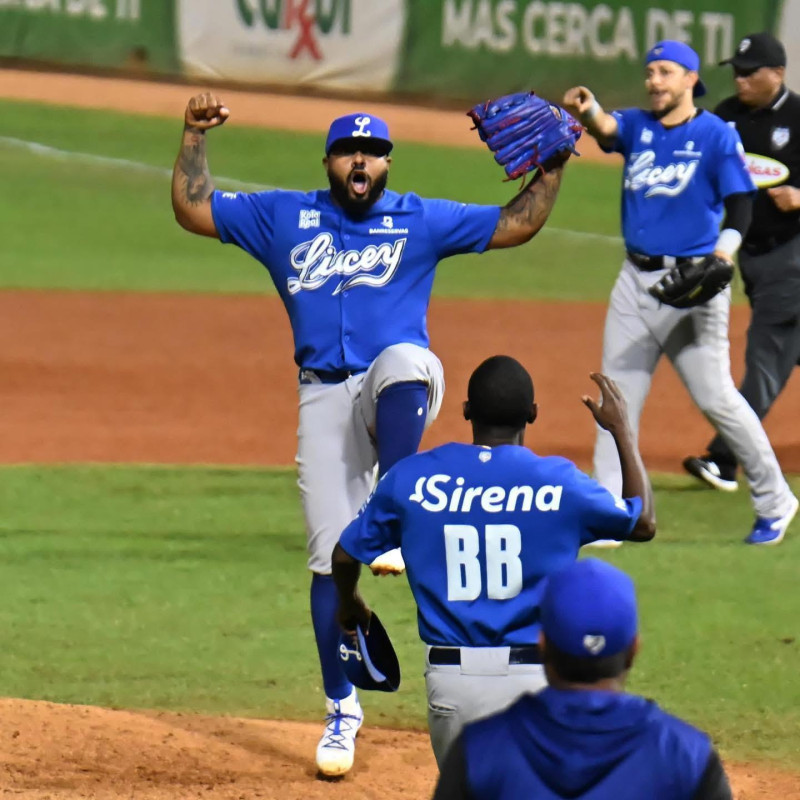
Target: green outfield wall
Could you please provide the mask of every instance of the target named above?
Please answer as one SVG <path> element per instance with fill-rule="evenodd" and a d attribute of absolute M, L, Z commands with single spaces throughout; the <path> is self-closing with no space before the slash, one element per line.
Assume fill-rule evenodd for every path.
<path fill-rule="evenodd" d="M 701 55 L 701 75 L 710 92 L 703 104 L 709 107 L 731 92 L 730 70 L 717 67 L 747 32 L 772 29 L 785 41 L 790 57 L 787 83 L 799 89 L 795 60 L 800 68 L 800 0 L 579 0 L 203 0 L 0 0 L 0 56 L 98 68 L 128 68 L 191 78 L 269 86 L 305 87 L 465 102 L 529 88 L 556 101 L 570 85 L 588 84 L 607 107 L 644 102 L 642 58 L 651 45 L 667 37 L 688 42 Z"/>
<path fill-rule="evenodd" d="M 409 3 L 404 54 L 394 87 L 402 92 L 471 98 L 530 88 L 556 101 L 570 85 L 584 84 L 595 90 L 604 105 L 631 103 L 643 96 L 641 60 L 651 45 L 662 39 L 679 39 L 692 45 L 702 58 L 701 72 L 711 99 L 731 93 L 730 75 L 716 63 L 730 54 L 743 34 L 767 28 L 773 24 L 774 10 L 770 3 L 749 3 L 742 0 L 704 0 L 651 3 L 632 0 L 609 0 L 597 3 L 542 0 L 437 0 Z"/>
<path fill-rule="evenodd" d="M 0 0 L 0 56 L 73 66 L 145 70 L 176 75 L 179 71 L 175 32 L 175 6 L 173 0 Z"/>

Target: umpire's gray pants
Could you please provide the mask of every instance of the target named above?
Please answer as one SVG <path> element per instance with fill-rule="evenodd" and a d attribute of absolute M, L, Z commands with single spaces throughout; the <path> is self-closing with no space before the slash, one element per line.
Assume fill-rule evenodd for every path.
<path fill-rule="evenodd" d="M 748 330 L 745 357 L 745 372 L 740 392 L 759 418 L 764 418 L 785 386 L 794 368 L 800 361 L 800 235 L 770 252 L 754 256 L 742 252 L 739 259 L 746 290 L 752 307 L 752 315 Z M 707 450 L 716 462 L 734 467 L 738 460 L 721 436 L 717 436 L 709 444 Z"/>
<path fill-rule="evenodd" d="M 429 729 L 433 751 L 440 769 L 450 745 L 467 723 L 503 710 L 526 692 L 536 693 L 547 685 L 543 667 L 539 664 L 509 664 L 510 647 L 486 648 L 460 648 L 461 665 L 431 665 L 429 656 L 431 647 L 426 649 L 426 679 Z"/>

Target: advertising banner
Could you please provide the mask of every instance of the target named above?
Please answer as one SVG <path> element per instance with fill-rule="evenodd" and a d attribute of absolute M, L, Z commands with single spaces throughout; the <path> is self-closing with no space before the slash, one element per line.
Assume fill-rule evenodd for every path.
<path fill-rule="evenodd" d="M 655 3 L 638 0 L 608 0 L 604 2 L 566 2 L 562 0 L 413 0 L 409 3 L 404 56 L 395 84 L 396 91 L 437 94 L 472 99 L 532 88 L 549 99 L 559 100 L 567 87 L 583 84 L 595 90 L 603 105 L 638 104 L 644 100 L 642 59 L 648 48 L 661 39 L 678 39 L 691 45 L 700 54 L 702 78 L 710 90 L 705 105 L 731 93 L 730 72 L 717 66 L 717 61 L 730 55 L 741 35 L 770 27 L 774 13 L 769 3 L 749 3 L 742 0 L 671 0 Z"/>
<path fill-rule="evenodd" d="M 178 32 L 179 52 L 185 75 L 267 84 L 299 84 L 338 89 L 359 89 L 379 91 L 391 88 L 397 67 L 403 35 L 405 16 L 405 0 L 178 0 Z"/>

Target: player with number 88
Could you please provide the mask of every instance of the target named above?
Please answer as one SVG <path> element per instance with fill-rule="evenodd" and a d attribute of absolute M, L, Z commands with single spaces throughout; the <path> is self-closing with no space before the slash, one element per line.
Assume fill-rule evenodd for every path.
<path fill-rule="evenodd" d="M 580 547 L 602 537 L 646 542 L 656 534 L 652 492 L 627 416 L 624 400 L 615 384 L 600 373 L 591 375 L 602 392 L 602 404 L 583 398 L 598 424 L 611 434 L 617 446 L 623 479 L 622 498 L 615 496 L 562 457 L 540 457 L 523 446 L 524 432 L 537 416 L 532 379 L 519 362 L 507 356 L 495 356 L 480 364 L 470 379 L 463 417 L 472 423 L 473 444 L 450 443 L 402 460 L 389 470 L 360 514 L 343 532 L 333 556 L 333 573 L 340 599 L 340 622 L 368 624 L 370 611 L 358 592 L 359 565 L 392 547 L 402 547 L 410 586 L 418 607 L 419 635 L 428 647 L 426 676 L 431 742 L 439 765 L 464 723 L 503 709 L 523 693 L 542 689 L 546 684 L 538 647 L 538 607 L 546 576 L 576 560 Z"/>

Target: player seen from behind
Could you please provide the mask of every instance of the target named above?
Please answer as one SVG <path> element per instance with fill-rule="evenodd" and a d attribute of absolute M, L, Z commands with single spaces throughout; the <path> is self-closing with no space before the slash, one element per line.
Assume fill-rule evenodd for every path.
<path fill-rule="evenodd" d="M 340 618 L 343 629 L 368 628 L 370 612 L 358 589 L 359 567 L 390 547 L 402 547 L 409 581 L 418 609 L 419 634 L 426 646 L 429 735 L 439 765 L 464 723 L 504 708 L 523 692 L 540 690 L 546 685 L 539 646 L 539 605 L 546 576 L 574 561 L 582 545 L 601 537 L 647 542 L 655 536 L 655 517 L 651 487 L 625 412 L 624 400 L 612 381 L 600 374 L 591 375 L 603 394 L 600 404 L 584 396 L 585 404 L 616 444 L 623 479 L 622 498 L 611 494 L 564 457 L 540 457 L 522 445 L 526 429 L 537 417 L 532 378 L 517 360 L 499 355 L 482 362 L 470 378 L 463 416 L 472 424 L 473 444 L 450 443 L 399 461 L 383 478 L 360 515 L 345 529 L 333 554 L 333 572 L 340 598 Z"/>

